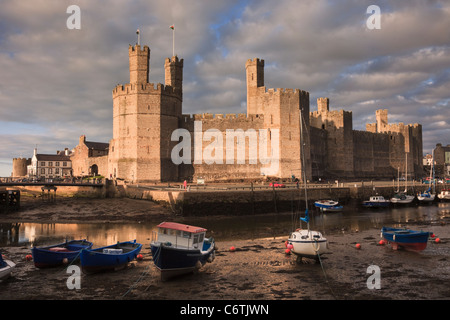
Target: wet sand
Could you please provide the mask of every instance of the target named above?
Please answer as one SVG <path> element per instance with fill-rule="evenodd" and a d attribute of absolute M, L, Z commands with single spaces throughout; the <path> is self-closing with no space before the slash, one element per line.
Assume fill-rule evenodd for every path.
<path fill-rule="evenodd" d="M 185 300 L 194 301 L 203 300 L 324 300 L 449 300 L 450 293 L 450 217 L 446 216 L 439 224 L 408 224 L 408 227 L 432 232 L 442 241 L 435 243 L 431 239 L 425 251 L 418 253 L 401 250 L 395 251 L 388 245 L 379 245 L 380 229 L 373 229 L 360 232 L 342 231 L 327 235 L 330 252 L 321 256 L 321 263 L 315 263 L 311 260 L 297 261 L 295 255 L 285 255 L 285 237 L 217 242 L 216 259 L 193 274 L 162 282 L 158 271 L 153 265 L 149 245 L 145 243 L 142 252 L 144 260 L 131 262 L 125 270 L 91 275 L 81 274 L 80 289 L 69 289 L 66 284 L 70 275 L 64 267 L 49 269 L 36 269 L 32 261 L 24 259 L 30 252 L 30 247 L 2 247 L 4 257 L 13 260 L 17 265 L 10 278 L 0 283 L 0 300 L 85 300 Z M 147 201 L 127 199 L 109 199 L 107 208 L 103 199 L 58 199 L 58 205 L 47 205 L 34 201 L 25 201 L 21 211 L 1 215 L 0 221 L 67 222 L 136 221 L 159 220 L 173 217 L 168 209 Z M 380 267 L 381 289 L 368 289 L 368 279 L 372 274 L 366 271 L 371 264 Z M 237 248 L 234 252 L 229 251 L 230 246 Z M 357 243 L 361 244 L 361 249 L 354 248 Z"/>

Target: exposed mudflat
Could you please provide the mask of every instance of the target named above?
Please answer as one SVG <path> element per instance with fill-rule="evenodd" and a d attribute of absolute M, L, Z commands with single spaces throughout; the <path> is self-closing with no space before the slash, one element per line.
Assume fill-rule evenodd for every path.
<path fill-rule="evenodd" d="M 114 272 L 87 275 L 81 274 L 80 289 L 68 289 L 67 282 L 72 273 L 68 273 L 65 267 L 49 269 L 37 269 L 32 262 L 24 259 L 30 252 L 29 246 L 1 248 L 4 257 L 17 263 L 11 277 L 0 283 L 0 299 L 21 300 L 70 300 L 74 299 L 105 300 L 123 299 L 128 300 L 336 300 L 371 300 L 376 299 L 411 300 L 448 300 L 450 296 L 450 227 L 447 216 L 440 224 L 420 225 L 419 229 L 432 232 L 441 239 L 439 244 L 430 239 L 427 248 L 419 253 L 400 250 L 395 251 L 388 245 L 379 245 L 380 229 L 375 229 L 358 232 L 344 231 L 327 235 L 330 252 L 321 257 L 321 263 L 310 260 L 297 261 L 296 256 L 287 254 L 283 237 L 218 242 L 215 261 L 207 264 L 196 273 L 161 282 L 158 270 L 154 267 L 148 243 L 144 245 L 142 252 L 144 260 L 131 262 L 126 269 Z M 169 217 L 171 213 L 166 209 L 151 202 L 126 199 L 111 199 L 106 202 L 89 199 L 60 199 L 55 207 L 24 202 L 23 211 L 2 215 L 1 221 L 66 222 L 137 221 Z M 368 289 L 368 279 L 373 275 L 366 270 L 373 264 L 380 268 L 380 289 Z M 237 248 L 234 252 L 229 251 L 230 246 Z M 354 248 L 357 243 L 361 244 L 361 249 Z"/>

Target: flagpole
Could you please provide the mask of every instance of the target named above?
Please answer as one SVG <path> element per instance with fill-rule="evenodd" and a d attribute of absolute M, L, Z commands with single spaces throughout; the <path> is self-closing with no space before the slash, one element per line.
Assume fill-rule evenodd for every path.
<path fill-rule="evenodd" d="M 174 25 L 172 31 L 173 29 L 173 55 L 171 56 L 175 56 L 174 50 L 175 44 L 175 30 Z"/>
<path fill-rule="evenodd" d="M 137 33 L 136 31 L 138 38 L 137 37 L 138 41 L 137 44 L 140 45 L 140 31 L 141 30 L 137 29 Z"/>

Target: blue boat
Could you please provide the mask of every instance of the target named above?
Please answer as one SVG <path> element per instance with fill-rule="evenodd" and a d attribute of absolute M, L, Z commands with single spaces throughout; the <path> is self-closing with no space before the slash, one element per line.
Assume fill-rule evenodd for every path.
<path fill-rule="evenodd" d="M 215 243 L 213 238 L 205 238 L 206 229 L 199 227 L 171 222 L 163 222 L 157 226 L 159 231 L 153 234 L 153 238 L 157 236 L 155 240 L 151 242 L 151 250 L 155 266 L 161 271 L 161 278 L 163 281 L 173 277 L 194 272 L 199 269 L 208 262 L 212 262 L 215 257 Z"/>
<path fill-rule="evenodd" d="M 372 196 L 368 199 L 370 200 L 363 201 L 362 205 L 367 208 L 371 208 L 388 207 L 390 206 L 390 200 L 388 199 L 386 199 L 382 196 Z"/>
<path fill-rule="evenodd" d="M 92 247 L 93 243 L 85 239 L 81 240 L 73 240 L 49 246 L 41 247 L 35 247 L 31 248 L 34 265 L 38 268 L 43 268 L 54 267 L 75 262 L 79 259 L 80 252 L 84 249 L 88 249 Z"/>
<path fill-rule="evenodd" d="M 319 200 L 314 202 L 315 207 L 319 208 L 321 211 L 326 212 L 339 212 L 343 210 L 343 206 L 338 203 L 337 201 L 331 200 Z"/>
<path fill-rule="evenodd" d="M 411 230 L 409 229 L 396 228 L 386 227 L 381 228 L 381 235 L 385 240 L 389 242 L 394 250 L 396 250 L 400 247 L 411 251 L 421 251 L 425 249 L 427 245 L 430 234 L 429 232 Z"/>
<path fill-rule="evenodd" d="M 87 274 L 108 271 L 116 271 L 125 268 L 128 264 L 130 262 L 136 258 L 142 248 L 142 244 L 138 243 L 135 241 L 119 242 L 116 244 L 94 249 L 86 249 L 81 251 L 80 258 L 82 271 Z"/>

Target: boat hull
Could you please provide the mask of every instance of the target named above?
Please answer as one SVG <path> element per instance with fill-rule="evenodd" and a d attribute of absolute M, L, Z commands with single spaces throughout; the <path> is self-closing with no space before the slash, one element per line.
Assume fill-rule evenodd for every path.
<path fill-rule="evenodd" d="M 433 202 L 435 199 L 435 195 L 433 194 L 419 194 L 417 197 L 417 198 L 419 201 L 420 202 Z"/>
<path fill-rule="evenodd" d="M 379 202 L 369 201 L 364 201 L 362 205 L 367 208 L 385 208 L 390 206 L 390 201 Z"/>
<path fill-rule="evenodd" d="M 2 267 L 0 267 L 0 280 L 2 280 L 6 279 L 10 276 L 13 269 L 15 268 L 16 264 L 13 262 L 9 260 L 3 260 L 3 262 L 4 262 Z"/>
<path fill-rule="evenodd" d="M 415 197 L 410 195 L 402 194 L 398 194 L 396 195 L 390 199 L 391 203 L 395 205 L 397 204 L 402 205 L 406 205 L 410 204 L 414 201 Z"/>
<path fill-rule="evenodd" d="M 324 253 L 328 252 L 328 244 L 327 239 L 323 237 L 321 233 L 317 231 L 305 230 L 297 230 L 291 234 L 288 240 L 288 244 L 292 245 L 291 252 L 299 256 L 310 258 L 318 258 L 318 256 Z"/>
<path fill-rule="evenodd" d="M 383 227 L 381 231 L 383 238 L 390 243 L 393 249 L 396 250 L 400 248 L 403 248 L 410 251 L 420 251 L 424 250 L 427 246 L 428 240 L 430 233 L 428 232 L 417 231 L 406 229 L 393 228 Z"/>
<path fill-rule="evenodd" d="M 142 248 L 142 244 L 134 242 L 122 242 L 117 244 L 90 250 L 82 250 L 80 257 L 82 271 L 87 274 L 97 273 L 99 272 L 116 271 L 125 268 L 128 264 L 136 258 Z M 105 253 L 105 249 L 111 251 L 111 249 L 122 249 L 123 253 Z"/>
<path fill-rule="evenodd" d="M 339 212 L 343 210 L 343 206 L 339 205 L 340 204 L 336 201 L 330 200 L 319 200 L 314 203 L 315 206 L 324 212 Z"/>
<path fill-rule="evenodd" d="M 31 251 L 34 263 L 37 268 L 45 268 L 56 267 L 61 265 L 73 263 L 79 259 L 80 254 L 82 249 L 89 249 L 93 246 L 92 242 L 84 240 L 73 240 L 67 242 L 45 247 L 33 247 Z"/>
<path fill-rule="evenodd" d="M 186 274 L 191 273 L 200 268 L 207 262 L 212 262 L 215 257 L 214 242 L 212 241 L 207 248 L 202 248 L 205 250 L 195 249 L 191 249 L 176 247 L 170 245 L 166 243 L 155 242 L 151 243 L 151 250 L 155 266 L 161 271 L 161 280 L 167 280 L 174 277 Z"/>

